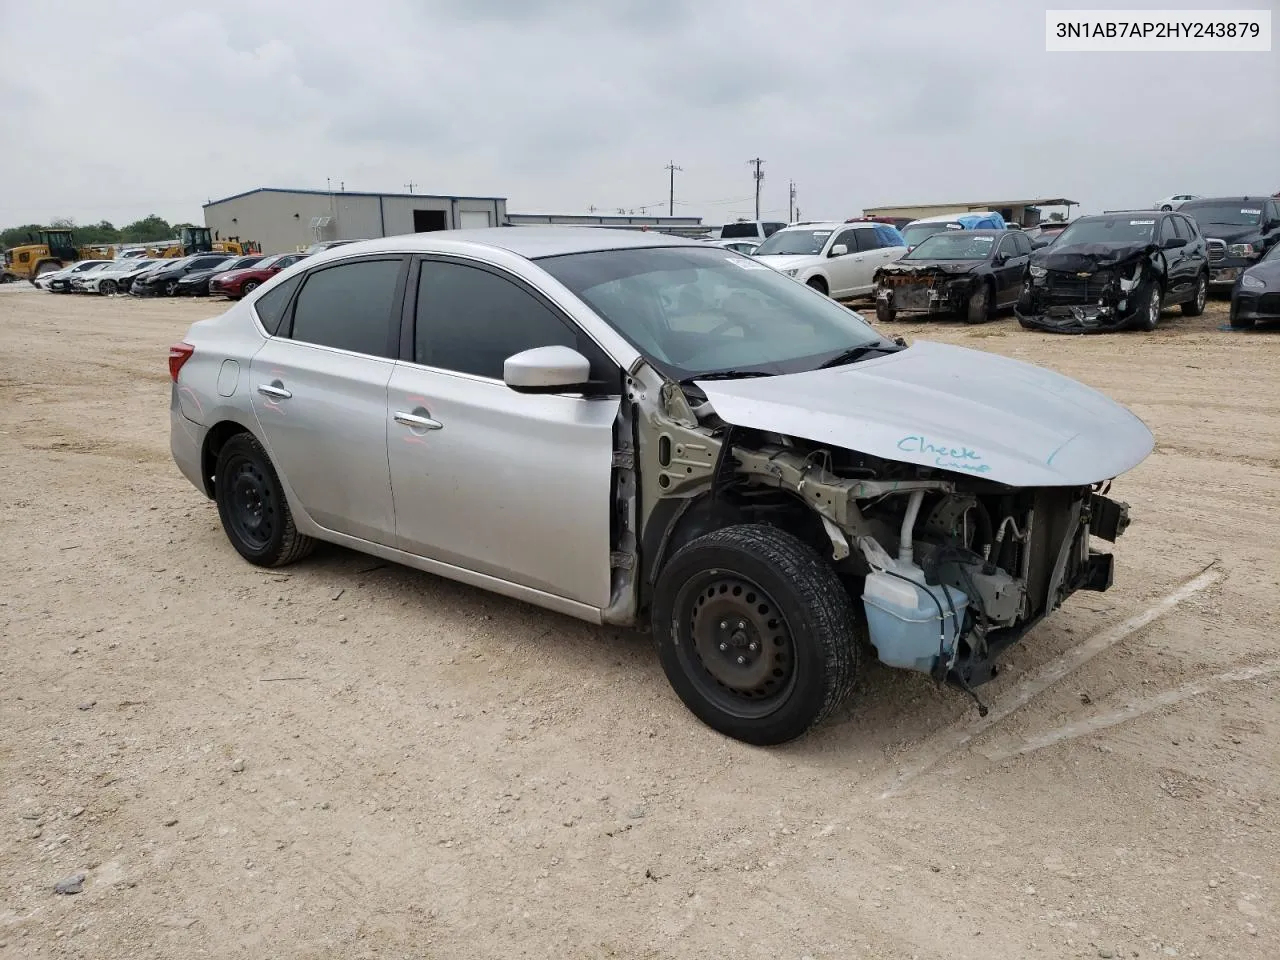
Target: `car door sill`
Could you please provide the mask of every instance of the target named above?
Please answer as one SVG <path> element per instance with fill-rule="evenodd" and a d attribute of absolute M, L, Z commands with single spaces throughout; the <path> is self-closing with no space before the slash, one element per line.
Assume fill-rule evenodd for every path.
<path fill-rule="evenodd" d="M 590 605 L 460 567 L 316 526 L 309 534 L 330 543 L 436 575 L 596 624 L 603 623 L 602 610 Z"/>

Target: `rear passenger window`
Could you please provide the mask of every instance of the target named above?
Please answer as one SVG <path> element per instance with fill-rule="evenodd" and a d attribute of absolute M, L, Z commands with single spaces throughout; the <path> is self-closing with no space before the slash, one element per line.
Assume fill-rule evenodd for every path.
<path fill-rule="evenodd" d="M 579 350 L 592 361 L 592 380 L 607 379 L 612 364 L 598 347 L 521 286 L 487 270 L 447 261 L 422 261 L 418 288 L 414 350 L 414 362 L 445 370 L 503 380 L 505 359 L 517 353 L 537 347 L 560 345 Z"/>
<path fill-rule="evenodd" d="M 291 337 L 299 341 L 380 357 L 394 357 L 398 319 L 392 311 L 402 260 L 392 259 L 359 261 L 317 270 L 307 276 L 294 307 Z"/>
<path fill-rule="evenodd" d="M 261 324 L 268 334 L 273 336 L 277 335 L 291 297 L 303 278 L 299 275 L 288 280 L 259 297 L 253 305 Z"/>

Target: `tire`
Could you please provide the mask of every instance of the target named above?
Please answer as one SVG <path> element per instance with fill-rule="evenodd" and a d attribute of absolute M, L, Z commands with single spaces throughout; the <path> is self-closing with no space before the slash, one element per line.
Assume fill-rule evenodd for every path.
<path fill-rule="evenodd" d="M 232 545 L 243 558 L 254 565 L 265 567 L 279 567 L 298 561 L 314 550 L 316 541 L 298 533 L 277 474 L 265 450 L 255 437 L 248 433 L 240 433 L 228 439 L 218 452 L 215 476 L 215 498 L 223 528 Z"/>
<path fill-rule="evenodd" d="M 1146 296 L 1136 314 L 1138 328 L 1147 332 L 1153 331 L 1157 328 L 1160 316 L 1162 297 L 1162 292 L 1158 283 L 1152 283 L 1148 285 Z"/>
<path fill-rule="evenodd" d="M 117 282 L 108 279 L 100 281 L 99 288 L 99 293 L 108 296 L 116 294 L 118 290 Z"/>
<path fill-rule="evenodd" d="M 175 296 L 178 288 L 178 282 L 175 280 L 171 280 L 166 283 L 164 287 L 164 295 L 171 297 Z"/>
<path fill-rule="evenodd" d="M 652 623 L 663 670 L 677 695 L 701 721 L 726 736 L 754 745 L 777 745 L 797 738 L 831 714 L 849 696 L 856 674 L 863 628 L 837 575 L 815 550 L 791 534 L 771 526 L 752 524 L 726 527 L 697 538 L 680 549 L 664 566 L 655 585 Z"/>
<path fill-rule="evenodd" d="M 990 284 L 984 282 L 970 294 L 963 319 L 968 324 L 975 324 L 988 322 L 992 318 L 992 314 L 994 298 L 992 297 Z"/>
<path fill-rule="evenodd" d="M 887 303 L 877 300 L 876 303 L 876 317 L 879 322 L 886 323 L 893 323 L 896 319 L 896 309 Z"/>
<path fill-rule="evenodd" d="M 820 277 L 813 277 L 807 281 L 807 285 L 825 296 L 829 296 L 829 288 L 825 280 Z"/>
<path fill-rule="evenodd" d="M 1206 273 L 1202 273 L 1198 276 L 1196 291 L 1192 299 L 1180 305 L 1182 314 L 1187 316 L 1196 317 L 1203 314 L 1208 299 L 1208 277 Z"/>
<path fill-rule="evenodd" d="M 1169 212 L 1174 208 L 1169 204 L 1165 204 L 1160 208 L 1162 212 Z"/>
<path fill-rule="evenodd" d="M 242 285 L 239 296 L 242 298 L 250 294 L 260 285 L 258 281 L 252 280 L 248 280 Z"/>
<path fill-rule="evenodd" d="M 1256 322 L 1254 318 L 1244 318 L 1240 317 L 1238 312 L 1237 303 L 1233 300 L 1231 304 L 1229 316 L 1229 325 L 1232 329 L 1241 330 L 1252 329 Z"/>

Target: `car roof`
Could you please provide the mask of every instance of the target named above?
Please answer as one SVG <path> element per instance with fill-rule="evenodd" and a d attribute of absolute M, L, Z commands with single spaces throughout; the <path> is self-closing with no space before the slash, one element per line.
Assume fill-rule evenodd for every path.
<path fill-rule="evenodd" d="M 460 252 L 477 248 L 501 249 L 530 260 L 561 255 L 612 250 L 683 246 L 705 248 L 705 242 L 646 231 L 567 226 L 563 227 L 498 227 L 435 231 L 367 240 L 343 245 L 340 249 L 343 258 L 364 253 L 403 253 Z"/>
<path fill-rule="evenodd" d="M 871 222 L 854 222 L 850 223 L 842 221 L 814 221 L 790 225 L 777 232 L 802 230 L 806 231 L 823 230 L 835 230 L 847 228 L 854 229 L 860 229 L 873 228 L 879 226 L 887 226 L 886 224 Z"/>
<path fill-rule="evenodd" d="M 935 236 L 944 236 L 957 235 L 967 237 L 979 236 L 1002 237 L 1006 234 L 1017 231 L 1004 230 L 992 228 L 982 228 L 962 231 L 945 231 L 932 235 Z M 927 242 L 927 238 L 920 243 Z"/>
<path fill-rule="evenodd" d="M 1200 197 L 1192 201 L 1188 201 L 1184 206 L 1196 206 L 1225 203 L 1261 203 L 1275 198 L 1263 195 L 1247 196 L 1217 197 Z"/>
<path fill-rule="evenodd" d="M 986 210 L 972 210 L 954 214 L 938 215 L 920 218 L 912 221 L 909 225 L 920 223 L 959 222 L 959 218 L 965 216 L 976 216 L 981 217 L 993 215 L 994 211 Z"/>

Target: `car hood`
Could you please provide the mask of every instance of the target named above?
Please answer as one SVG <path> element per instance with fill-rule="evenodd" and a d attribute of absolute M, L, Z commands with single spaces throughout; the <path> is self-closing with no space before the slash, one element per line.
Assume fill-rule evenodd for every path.
<path fill-rule="evenodd" d="M 1087 485 L 1116 477 L 1142 462 L 1154 448 L 1154 436 L 1138 417 L 1100 392 L 1050 370 L 994 354 L 926 341 L 918 342 L 902 351 L 840 367 L 764 378 L 697 382 L 719 416 L 730 424 L 799 437 L 892 460 L 977 476 L 1014 487 Z"/>
<path fill-rule="evenodd" d="M 1263 281 L 1270 289 L 1280 289 L 1280 259 L 1272 259 L 1257 264 L 1245 271 L 1245 274 Z"/>
<path fill-rule="evenodd" d="M 886 274 L 907 275 L 938 273 L 950 275 L 963 275 L 969 273 L 987 261 L 976 260 L 938 260 L 896 261 L 882 267 L 880 271 Z"/>
<path fill-rule="evenodd" d="M 1124 264 L 1160 248 L 1152 242 L 1119 243 L 1106 242 L 1074 244 L 1064 246 L 1059 243 L 1042 249 L 1033 254 L 1032 263 L 1050 270 L 1066 272 L 1084 272 Z"/>
<path fill-rule="evenodd" d="M 820 256 L 810 255 L 761 255 L 757 253 L 753 256 L 754 260 L 764 263 L 777 270 L 782 270 L 806 267 L 820 263 L 824 259 Z"/>

